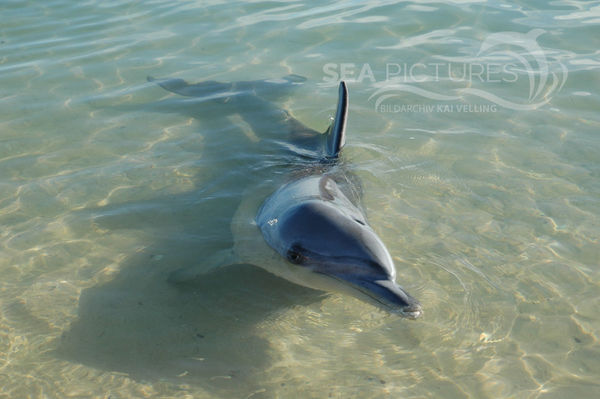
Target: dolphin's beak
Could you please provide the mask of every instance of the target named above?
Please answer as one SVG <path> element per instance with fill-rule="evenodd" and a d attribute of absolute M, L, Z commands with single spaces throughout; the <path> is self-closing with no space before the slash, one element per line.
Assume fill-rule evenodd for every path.
<path fill-rule="evenodd" d="M 388 311 L 395 313 L 410 319 L 416 319 L 422 315 L 422 308 L 419 302 L 409 294 L 405 290 L 392 280 L 372 280 L 362 277 L 350 280 L 353 286 Z"/>

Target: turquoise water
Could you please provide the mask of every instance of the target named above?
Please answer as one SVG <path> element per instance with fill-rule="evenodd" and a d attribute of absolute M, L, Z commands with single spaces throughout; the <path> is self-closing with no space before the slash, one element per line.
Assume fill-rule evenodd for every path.
<path fill-rule="evenodd" d="M 600 3 L 577 1 L 454 1 L 306 2 L 49 1 L 43 2 L 3 1 L 0 7 L 0 323 L 0 397 L 305 398 L 391 397 L 498 398 L 594 398 L 600 393 L 600 273 L 600 93 Z M 146 81 L 147 76 L 230 82 L 280 78 L 291 73 L 308 78 L 296 87 L 275 86 L 271 102 L 314 129 L 325 130 L 337 101 L 336 78 L 349 80 L 350 110 L 344 161 L 362 179 L 367 217 L 394 257 L 399 282 L 423 304 L 424 316 L 414 322 L 389 316 L 353 298 L 336 294 L 322 296 L 276 278 L 256 268 L 242 265 L 216 270 L 197 282 L 179 288 L 165 282 L 169 272 L 188 265 L 204 265 L 211 255 L 233 244 L 229 224 L 239 204 L 258 181 L 277 183 L 286 159 L 265 144 L 279 133 L 264 109 L 250 102 L 237 110 L 205 97 L 180 97 Z M 387 75 L 401 76 L 414 67 L 407 81 L 390 81 Z M 442 71 L 452 63 L 454 81 Z M 466 64 L 471 79 L 459 79 Z"/>

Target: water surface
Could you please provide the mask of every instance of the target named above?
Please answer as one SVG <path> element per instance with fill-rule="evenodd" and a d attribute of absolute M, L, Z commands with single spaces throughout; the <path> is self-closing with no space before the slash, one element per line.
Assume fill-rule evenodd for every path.
<path fill-rule="evenodd" d="M 528 398 L 596 397 L 600 389 L 600 316 L 600 185 L 599 4 L 584 1 L 524 2 L 435 1 L 324 2 L 311 6 L 309 2 L 89 1 L 76 2 L 52 0 L 44 2 L 3 1 L 0 28 L 0 393 L 7 397 L 275 398 L 279 397 Z M 423 303 L 424 317 L 414 322 L 391 317 L 355 299 L 339 295 L 322 296 L 246 265 L 217 270 L 194 284 L 176 288 L 165 281 L 170 270 L 205 262 L 210 255 L 231 245 L 230 221 L 254 176 L 269 170 L 277 180 L 286 157 L 265 150 L 260 138 L 275 133 L 258 106 L 241 109 L 258 121 L 252 126 L 236 113 L 202 97 L 184 98 L 146 82 L 147 76 L 184 78 L 191 82 L 275 79 L 294 73 L 308 78 L 301 86 L 274 94 L 273 103 L 314 129 L 324 130 L 334 112 L 337 90 L 327 82 L 326 64 L 353 64 L 355 78 L 366 63 L 376 78 L 350 81 L 350 115 L 344 160 L 362 180 L 367 216 L 395 259 L 399 282 Z M 459 100 L 437 100 L 406 91 L 383 105 L 453 105 L 453 110 L 376 109 L 373 93 L 385 86 L 385 65 L 494 59 L 498 54 L 482 53 L 482 43 L 498 32 L 532 33 L 549 64 L 546 76 L 567 77 L 559 91 L 543 85 L 537 109 L 513 109 L 462 91 Z M 534 75 L 517 69 L 520 85 L 476 80 L 466 87 L 494 94 L 513 104 L 529 104 L 529 76 L 538 85 L 545 69 L 533 63 Z M 448 96 L 459 84 L 445 79 L 415 86 Z M 485 106 L 482 111 L 458 112 L 456 105 Z M 500 50 L 528 52 L 504 43 Z"/>

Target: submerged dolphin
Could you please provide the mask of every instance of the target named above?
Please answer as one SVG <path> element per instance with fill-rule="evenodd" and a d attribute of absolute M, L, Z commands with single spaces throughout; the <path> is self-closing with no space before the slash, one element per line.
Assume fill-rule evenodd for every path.
<path fill-rule="evenodd" d="M 243 262 L 253 264 L 294 283 L 319 290 L 346 293 L 396 314 L 415 320 L 422 312 L 420 303 L 395 282 L 396 274 L 393 261 L 385 245 L 369 225 L 360 207 L 360 188 L 355 176 L 347 172 L 338 157 L 344 144 L 348 109 L 348 94 L 345 82 L 340 82 L 339 99 L 335 118 L 325 134 L 314 134 L 308 151 L 297 154 L 302 160 L 285 183 L 273 192 L 273 185 L 265 184 L 250 188 L 254 191 L 243 200 L 234 217 L 231 225 L 234 241 L 233 250 L 212 258 L 211 262 L 223 264 Z M 218 99 L 231 94 L 234 85 L 189 85 L 181 80 L 157 81 L 161 87 L 179 94 L 190 95 L 191 89 L 208 87 L 219 88 L 223 94 L 217 94 Z M 171 281 L 179 282 L 197 277 L 197 273 L 183 270 L 171 274 Z M 285 122 L 294 129 L 301 129 L 306 140 L 306 127 L 283 111 Z M 245 81 L 243 86 L 252 87 L 251 91 L 255 95 L 257 85 Z"/>

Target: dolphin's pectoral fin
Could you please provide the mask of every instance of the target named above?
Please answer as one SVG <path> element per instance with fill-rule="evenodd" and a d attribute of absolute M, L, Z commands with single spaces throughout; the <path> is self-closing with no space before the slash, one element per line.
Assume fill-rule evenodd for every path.
<path fill-rule="evenodd" d="M 174 271 L 169 274 L 167 281 L 173 284 L 178 284 L 189 283 L 200 278 L 204 275 L 218 268 L 221 268 L 226 266 L 235 265 L 240 263 L 233 251 L 231 247 L 217 252 L 209 256 L 201 262 L 201 265 L 194 265 L 181 268 Z"/>
<path fill-rule="evenodd" d="M 341 81 L 339 87 L 338 101 L 335 118 L 326 132 L 327 136 L 326 153 L 327 157 L 337 157 L 345 143 L 345 131 L 347 119 L 348 107 L 348 94 L 346 85 L 344 81 Z"/>

